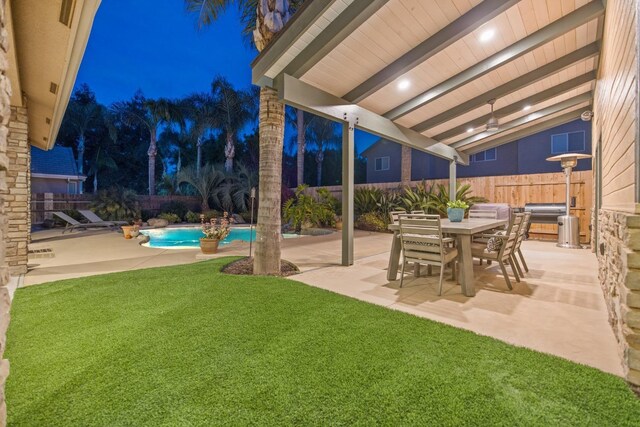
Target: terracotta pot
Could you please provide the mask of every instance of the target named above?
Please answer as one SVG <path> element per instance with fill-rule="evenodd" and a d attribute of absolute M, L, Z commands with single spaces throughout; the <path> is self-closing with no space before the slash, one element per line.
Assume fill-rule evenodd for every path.
<path fill-rule="evenodd" d="M 203 254 L 216 254 L 218 250 L 218 247 L 220 240 L 216 239 L 212 239 L 202 238 L 200 240 L 200 247 Z"/>
<path fill-rule="evenodd" d="M 125 239 L 132 239 L 132 232 L 134 228 L 134 226 L 121 226 L 123 233 Z"/>
<path fill-rule="evenodd" d="M 335 227 L 336 230 L 342 230 L 343 227 L 342 220 L 336 220 Z"/>

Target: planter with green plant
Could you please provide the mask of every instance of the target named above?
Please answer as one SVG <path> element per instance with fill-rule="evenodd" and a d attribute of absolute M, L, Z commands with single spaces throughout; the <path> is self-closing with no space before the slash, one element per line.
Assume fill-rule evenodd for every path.
<path fill-rule="evenodd" d="M 451 222 L 460 222 L 464 219 L 465 212 L 470 206 L 464 201 L 460 200 L 451 201 L 447 202 L 447 216 Z"/>
<path fill-rule="evenodd" d="M 205 216 L 201 214 L 201 226 L 204 237 L 200 239 L 200 247 L 203 254 L 213 254 L 217 253 L 220 240 L 222 240 L 228 236 L 231 230 L 230 226 L 232 221 L 227 212 L 224 213 L 222 218 L 213 218 L 208 221 L 205 221 Z"/>

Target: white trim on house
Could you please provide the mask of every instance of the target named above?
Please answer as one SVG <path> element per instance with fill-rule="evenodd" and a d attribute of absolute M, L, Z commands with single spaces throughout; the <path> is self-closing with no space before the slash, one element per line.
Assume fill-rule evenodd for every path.
<path fill-rule="evenodd" d="M 56 179 L 61 179 L 80 181 L 84 182 L 87 178 L 86 176 L 76 175 L 67 175 L 51 174 L 35 173 L 31 173 L 31 177 L 33 178 Z"/>

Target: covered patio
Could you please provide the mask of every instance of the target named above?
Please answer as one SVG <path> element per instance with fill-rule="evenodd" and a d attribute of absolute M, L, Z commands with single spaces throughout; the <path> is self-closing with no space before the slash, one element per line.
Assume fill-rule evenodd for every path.
<path fill-rule="evenodd" d="M 450 197 L 455 200 L 456 169 L 468 164 L 470 155 L 576 119 L 586 110 L 591 109 L 605 8 L 601 1 L 490 1 L 437 2 L 427 8 L 423 3 L 406 0 L 375 1 L 371 2 L 318 0 L 304 5 L 280 36 L 253 62 L 253 83 L 274 88 L 285 103 L 343 123 L 343 173 L 342 186 L 343 220 L 342 265 L 353 264 L 353 186 L 354 130 L 358 128 L 410 148 L 417 149 L 448 160 Z M 499 121 L 498 129 L 488 129 L 486 123 L 495 116 Z M 490 113 L 488 101 L 494 102 L 495 112 Z"/>

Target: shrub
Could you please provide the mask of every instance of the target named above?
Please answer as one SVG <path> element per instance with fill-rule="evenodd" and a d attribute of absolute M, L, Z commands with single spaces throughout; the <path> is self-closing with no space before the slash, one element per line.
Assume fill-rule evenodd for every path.
<path fill-rule="evenodd" d="M 366 213 L 373 212 L 377 211 L 378 207 L 377 204 L 379 200 L 383 193 L 382 190 L 374 187 L 366 187 L 364 188 L 359 188 L 354 191 L 354 212 L 356 216 L 359 216 Z"/>
<path fill-rule="evenodd" d="M 172 200 L 162 205 L 160 211 L 166 213 L 172 213 L 177 215 L 181 220 L 185 218 L 185 216 L 189 210 L 185 203 L 178 201 Z M 199 222 L 199 217 L 198 220 Z"/>
<path fill-rule="evenodd" d="M 91 204 L 91 209 L 100 217 L 105 220 L 120 220 L 131 221 L 141 217 L 141 212 L 140 207 L 135 191 L 114 187 L 108 189 L 99 191 Z"/>
<path fill-rule="evenodd" d="M 199 223 L 201 222 L 200 215 L 199 213 L 191 212 L 193 211 L 188 211 L 184 216 L 184 220 L 189 223 Z"/>
<path fill-rule="evenodd" d="M 298 232 L 301 231 L 302 227 L 307 224 L 314 226 L 331 226 L 335 225 L 335 213 L 331 208 L 328 203 L 321 203 L 312 196 L 305 193 L 307 185 L 301 185 L 296 189 L 295 196 L 286 201 L 283 208 L 283 216 L 286 221 L 291 221 L 294 229 Z"/>
<path fill-rule="evenodd" d="M 205 221 L 210 221 L 211 219 L 215 219 L 223 217 L 223 213 L 219 211 L 213 210 L 208 210 L 204 212 L 203 213 Z"/>
<path fill-rule="evenodd" d="M 250 223 L 251 221 L 251 213 L 250 211 L 246 211 L 239 214 L 243 220 L 247 223 Z M 255 222 L 257 218 L 257 217 L 254 213 L 253 221 Z"/>
<path fill-rule="evenodd" d="M 376 212 L 368 212 L 370 213 L 365 213 L 359 216 L 354 224 L 356 228 L 367 231 L 382 232 L 387 231 L 387 221 L 383 218 L 381 214 Z"/>
<path fill-rule="evenodd" d="M 181 222 L 181 220 L 179 216 L 173 213 L 172 213 L 165 212 L 158 215 L 158 218 L 167 220 L 170 224 Z"/>

